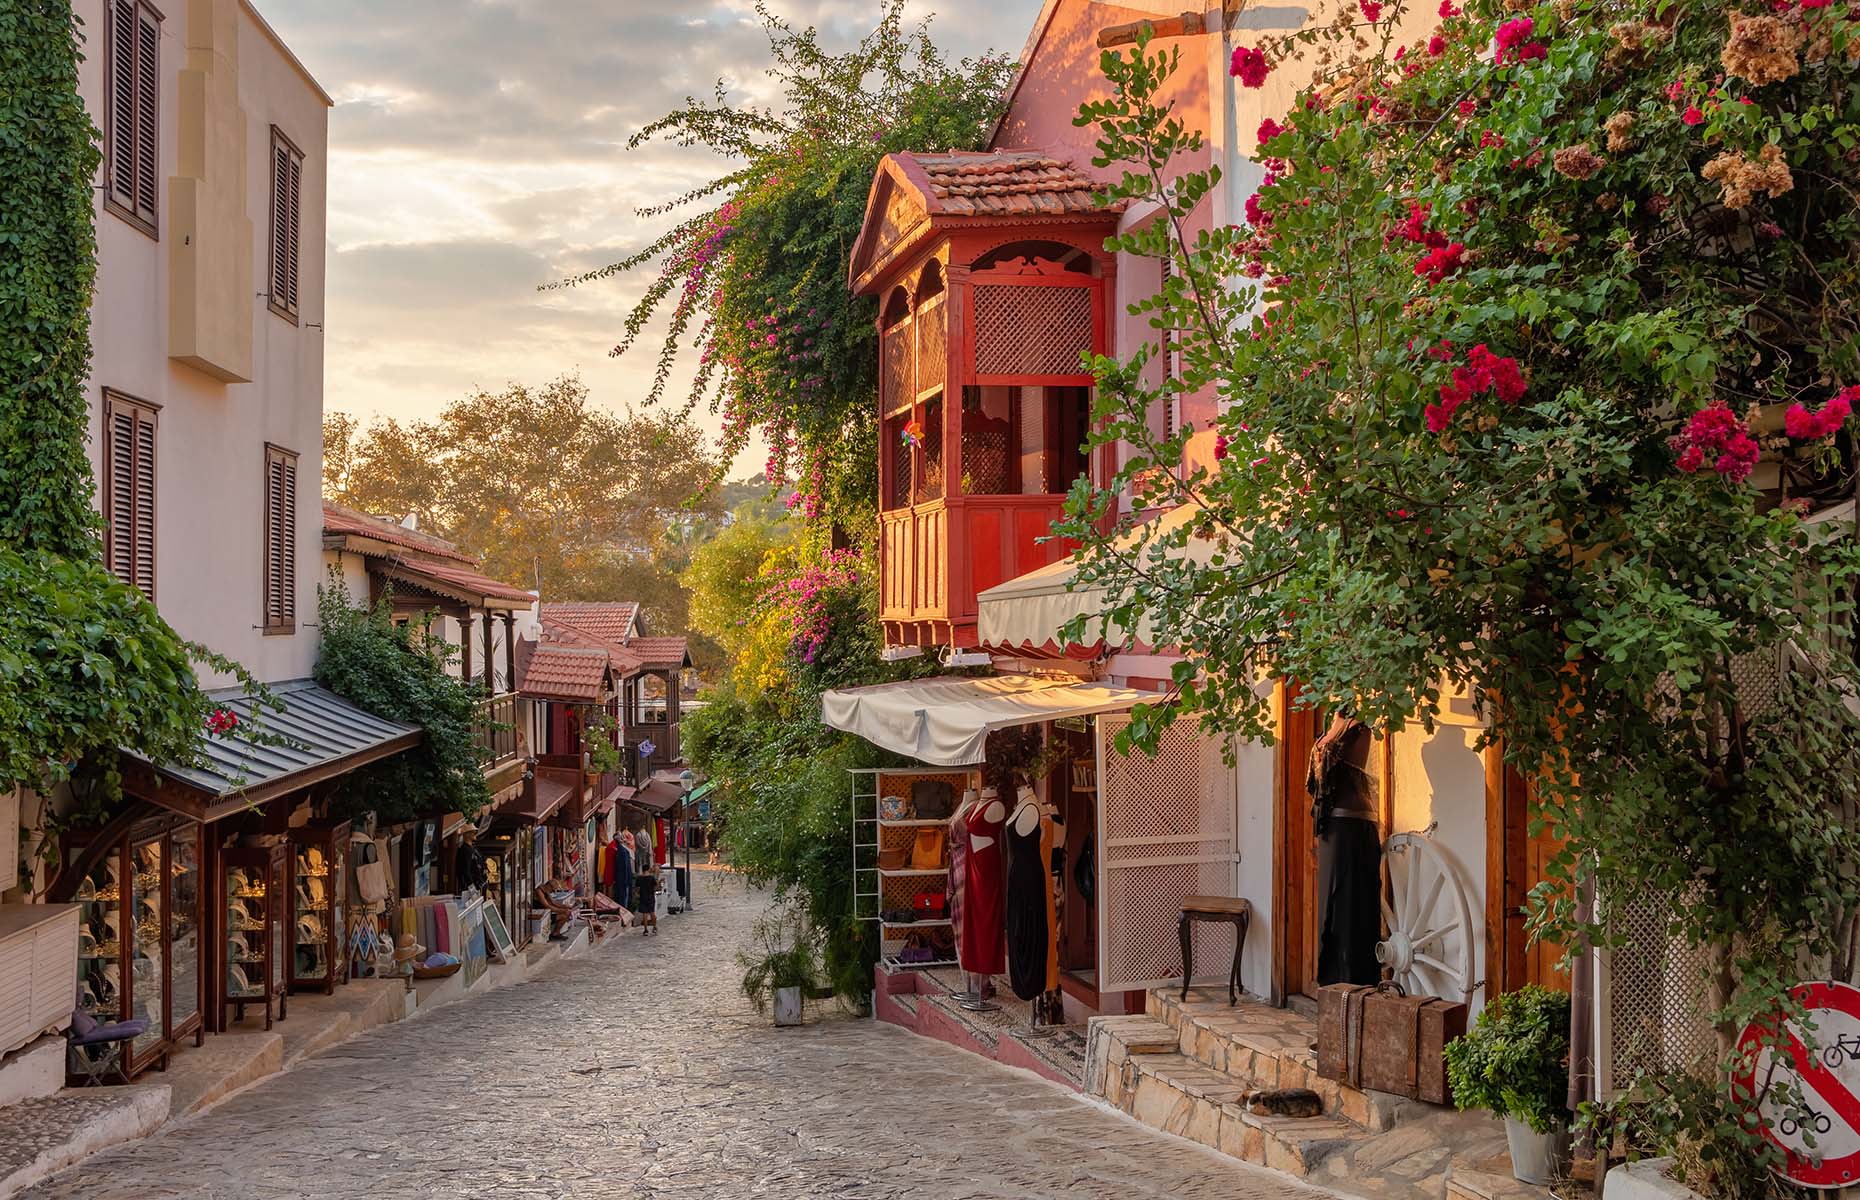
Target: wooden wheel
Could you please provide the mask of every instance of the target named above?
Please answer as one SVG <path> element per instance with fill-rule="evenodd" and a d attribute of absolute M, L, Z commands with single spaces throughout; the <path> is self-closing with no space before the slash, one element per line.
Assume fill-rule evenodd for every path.
<path fill-rule="evenodd" d="M 1467 896 L 1453 867 L 1427 836 L 1405 832 L 1388 838 L 1383 851 L 1390 887 L 1382 905 L 1385 939 L 1376 947 L 1376 956 L 1409 995 L 1429 995 L 1451 1000 L 1469 1001 L 1473 990 L 1473 928 Z"/>

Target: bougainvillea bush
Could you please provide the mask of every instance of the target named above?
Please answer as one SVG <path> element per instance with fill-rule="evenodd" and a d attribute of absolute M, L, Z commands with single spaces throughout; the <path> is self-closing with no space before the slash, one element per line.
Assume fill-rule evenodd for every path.
<path fill-rule="evenodd" d="M 1538 931 L 1600 940 L 1609 932 L 1569 898 L 1584 879 L 1617 905 L 1645 898 L 1671 907 L 1673 935 L 1708 949 L 1720 1043 L 1806 972 L 1850 977 L 1860 842 L 1854 835 L 1856 721 L 1842 694 L 1854 681 L 1849 597 L 1855 573 L 1852 406 L 1860 380 L 1855 200 L 1860 193 L 1860 37 L 1844 3 L 1493 3 L 1365 3 L 1321 11 L 1298 33 L 1239 45 L 1231 68 L 1243 93 L 1294 73 L 1308 84 L 1245 139 L 1264 177 L 1239 219 L 1187 240 L 1178 236 L 1217 178 L 1172 170 L 1197 139 L 1158 108 L 1158 86 L 1176 62 L 1147 48 L 1103 60 L 1114 95 L 1081 110 L 1107 161 L 1128 171 L 1115 196 L 1160 201 L 1174 217 L 1117 240 L 1121 250 L 1176 259 L 1176 281 L 1137 308 L 1175 333 L 1183 365 L 1170 387 L 1219 395 L 1217 427 L 1159 442 L 1144 421 L 1158 398 L 1141 371 L 1149 354 L 1099 363 L 1101 435 L 1136 447 L 1116 481 L 1075 490 L 1069 534 L 1089 543 L 1083 576 L 1117 598 L 1108 619 L 1186 650 L 1177 695 L 1136 722 L 1138 741 L 1179 712 L 1252 737 L 1272 733 L 1262 676 L 1298 680 L 1303 703 L 1347 703 L 1378 727 L 1430 726 L 1448 688 L 1472 694 L 1508 760 L 1536 782 L 1542 820 L 1565 844 L 1534 904 Z M 1698 1180 L 1728 1194 L 1767 1187 L 1762 1144 L 1708 1062 L 1638 1093 L 1666 1098 L 1656 1125 L 1693 1147 Z M 1143 508 L 1198 502 L 1199 518 L 1119 552 L 1090 520 L 1126 485 Z M 1212 433 L 1213 465 L 1187 473 L 1177 465 L 1189 435 Z M 1752 687 L 1750 665 L 1781 661 L 1781 684 Z M 1179 552 L 1190 536 L 1216 543 L 1211 565 Z"/>
<path fill-rule="evenodd" d="M 616 355 L 633 348 L 657 313 L 667 320 L 651 400 L 661 398 L 685 349 L 698 352 L 687 404 L 708 406 L 722 417 L 721 462 L 730 464 L 758 431 L 770 445 L 766 476 L 805 516 L 868 523 L 876 507 L 876 456 L 868 453 L 876 417 L 876 301 L 848 293 L 846 259 L 860 231 L 874 169 L 886 153 L 980 148 L 1000 110 L 1013 65 L 998 55 L 952 62 L 940 55 L 925 25 L 906 26 L 903 0 L 887 0 L 871 33 L 843 54 L 829 52 L 813 28 L 799 30 L 757 5 L 770 41 L 769 75 L 782 93 L 775 105 L 731 101 L 720 83 L 714 102 L 692 102 L 639 131 L 630 147 L 662 138 L 708 148 L 733 165 L 728 174 L 641 215 L 680 217 L 671 230 L 629 258 L 576 280 L 577 284 L 649 267 L 657 272 L 629 317 Z"/>

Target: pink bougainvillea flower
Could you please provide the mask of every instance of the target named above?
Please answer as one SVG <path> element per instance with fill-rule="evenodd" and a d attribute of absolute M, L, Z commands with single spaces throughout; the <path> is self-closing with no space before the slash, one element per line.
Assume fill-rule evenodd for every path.
<path fill-rule="evenodd" d="M 1801 0 L 1800 7 L 1805 10 L 1820 9 L 1828 6 L 1831 0 Z"/>
<path fill-rule="evenodd" d="M 1686 473 L 1695 473 L 1703 466 L 1704 460 L 1703 452 L 1696 446 L 1688 446 L 1680 453 L 1676 464 L 1679 470 Z"/>
<path fill-rule="evenodd" d="M 1245 205 L 1245 214 L 1249 223 L 1262 228 L 1271 224 L 1273 215 L 1261 205 L 1258 194 L 1249 195 Z"/>
<path fill-rule="evenodd" d="M 1676 467 L 1683 473 L 1697 473 L 1709 462 L 1713 471 L 1732 482 L 1742 482 L 1748 478 L 1758 461 L 1760 449 L 1741 419 L 1725 404 L 1718 403 L 1696 411 L 1689 420 L 1684 430 L 1670 440 L 1677 453 Z"/>
<path fill-rule="evenodd" d="M 1233 51 L 1230 64 L 1230 74 L 1238 78 L 1244 87 L 1255 88 L 1262 87 L 1270 72 L 1270 66 L 1263 52 L 1256 48 L 1241 46 Z"/>
<path fill-rule="evenodd" d="M 1666 94 L 1669 100 L 1676 101 L 1684 94 L 1685 88 L 1685 84 L 1683 79 L 1676 79 L 1666 88 Z"/>
<path fill-rule="evenodd" d="M 1286 132 L 1287 127 L 1281 125 L 1268 116 L 1260 124 L 1257 131 L 1257 139 L 1259 144 L 1263 146 L 1282 133 Z"/>
<path fill-rule="evenodd" d="M 1792 404 L 1785 414 L 1785 433 L 1798 440 L 1812 440 L 1829 437 L 1840 430 L 1851 413 L 1853 400 L 1860 399 L 1860 387 L 1850 387 L 1828 400 L 1819 412 L 1813 412 L 1799 402 Z"/>
<path fill-rule="evenodd" d="M 1688 105 L 1681 117 L 1682 122 L 1688 126 L 1696 126 L 1702 123 L 1705 119 L 1703 112 L 1695 105 Z"/>
<path fill-rule="evenodd" d="M 1523 44 L 1528 40 L 1534 29 L 1534 20 L 1527 15 L 1503 23 L 1497 27 L 1494 37 L 1501 59 L 1504 52 Z"/>
<path fill-rule="evenodd" d="M 1438 10 L 1439 17 L 1444 20 L 1459 16 L 1462 10 L 1450 0 L 1441 0 Z"/>
<path fill-rule="evenodd" d="M 1427 44 L 1426 49 L 1427 54 L 1432 57 L 1438 57 L 1444 54 L 1447 48 L 1447 42 L 1443 36 L 1436 34 L 1431 37 Z"/>
<path fill-rule="evenodd" d="M 1359 7 L 1366 20 L 1373 24 L 1380 20 L 1383 6 L 1380 0 L 1359 0 Z"/>
<path fill-rule="evenodd" d="M 1229 442 L 1225 434 L 1217 434 L 1214 442 L 1213 455 L 1216 461 L 1224 460 L 1228 456 L 1229 448 Z"/>
<path fill-rule="evenodd" d="M 1414 273 L 1426 279 L 1432 284 L 1437 285 L 1462 268 L 1465 246 L 1459 242 L 1454 242 L 1433 249 L 1415 264 Z"/>
<path fill-rule="evenodd" d="M 1513 61 L 1519 62 L 1532 61 L 1543 61 L 1547 56 L 1547 48 L 1542 42 L 1532 42 L 1516 47 L 1513 51 Z"/>

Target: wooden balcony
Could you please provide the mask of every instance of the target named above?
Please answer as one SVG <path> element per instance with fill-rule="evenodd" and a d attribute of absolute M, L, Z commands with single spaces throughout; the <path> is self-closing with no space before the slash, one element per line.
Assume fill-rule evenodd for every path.
<path fill-rule="evenodd" d="M 489 774 L 501 765 L 516 758 L 518 753 L 518 706 L 515 692 L 482 698 L 477 704 L 473 724 L 473 731 L 481 767 Z"/>
<path fill-rule="evenodd" d="M 1041 541 L 1064 512 L 1064 494 L 1004 495 L 958 495 L 880 512 L 881 612 L 888 644 L 977 646 L 977 593 L 1061 559 L 1076 547 L 1067 539 Z"/>

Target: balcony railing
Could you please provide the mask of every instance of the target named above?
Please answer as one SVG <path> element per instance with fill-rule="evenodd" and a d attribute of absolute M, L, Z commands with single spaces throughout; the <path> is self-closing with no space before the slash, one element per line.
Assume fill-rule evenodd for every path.
<path fill-rule="evenodd" d="M 478 702 L 473 722 L 473 731 L 481 766 L 487 770 L 515 759 L 518 753 L 517 698 L 515 692 L 485 698 Z"/>
<path fill-rule="evenodd" d="M 932 637 L 952 636 L 958 645 L 974 645 L 978 592 L 1061 559 L 1075 547 L 1070 541 L 1048 540 L 1053 523 L 1062 516 L 1066 497 L 1058 494 L 962 495 L 881 513 L 881 620 L 901 624 L 930 623 Z"/>

